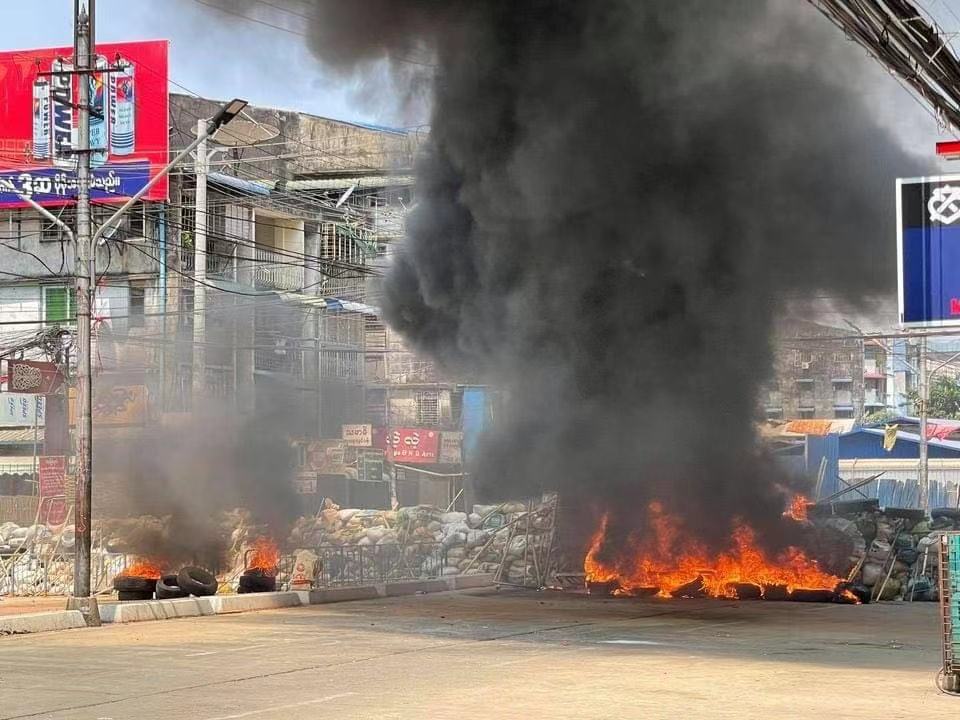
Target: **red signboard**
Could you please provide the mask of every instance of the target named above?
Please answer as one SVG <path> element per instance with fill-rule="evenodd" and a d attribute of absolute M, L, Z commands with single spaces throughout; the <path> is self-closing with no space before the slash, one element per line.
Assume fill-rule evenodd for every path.
<path fill-rule="evenodd" d="M 7 389 L 12 393 L 50 394 L 56 391 L 62 384 L 64 378 L 56 364 L 50 362 L 19 360 L 8 360 Z"/>
<path fill-rule="evenodd" d="M 65 496 L 66 490 L 66 458 L 62 456 L 43 456 L 39 458 L 39 490 L 41 506 L 41 518 L 46 525 L 61 525 L 66 521 L 67 509 Z"/>
<path fill-rule="evenodd" d="M 39 461 L 39 488 L 40 496 L 45 498 L 61 496 L 65 496 L 66 480 L 66 461 L 64 456 L 40 456 Z"/>
<path fill-rule="evenodd" d="M 61 48 L 0 52 L 0 207 L 25 206 L 17 192 L 45 205 L 67 204 L 76 197 L 76 149 L 79 137 L 77 103 L 80 75 L 73 72 L 73 48 Z M 92 171 L 91 198 L 98 202 L 119 202 L 138 192 L 168 162 L 168 41 L 98 44 L 94 62 L 100 72 L 88 76 L 92 111 L 89 134 Z M 162 178 L 144 197 L 148 200 L 167 200 L 168 193 L 167 178 Z"/>
<path fill-rule="evenodd" d="M 386 460 L 409 464 L 433 464 L 437 463 L 439 439 L 440 434 L 437 430 L 417 428 L 375 428 L 373 442 L 375 447 L 384 451 Z"/>

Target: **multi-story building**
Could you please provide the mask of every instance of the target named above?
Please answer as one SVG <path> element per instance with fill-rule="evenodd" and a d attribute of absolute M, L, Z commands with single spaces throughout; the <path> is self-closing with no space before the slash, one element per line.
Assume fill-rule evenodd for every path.
<path fill-rule="evenodd" d="M 870 414 L 888 409 L 898 413 L 909 412 L 909 394 L 915 387 L 916 348 L 901 340 L 885 340 L 866 338 L 849 329 L 837 328 L 810 322 L 790 319 L 780 323 L 774 342 L 774 377 L 764 390 L 761 400 L 766 418 L 772 420 L 828 418 L 861 420 Z"/>
<path fill-rule="evenodd" d="M 387 245 L 403 236 L 403 214 L 411 202 L 413 157 L 419 140 L 415 133 L 361 125 L 282 110 L 249 107 L 246 117 L 221 130 L 211 141 L 206 207 L 196 206 L 197 176 L 193 167 L 180 167 L 171 177 L 169 203 L 140 203 L 97 250 L 98 277 L 94 326 L 94 381 L 96 433 L 120 432 L 129 443 L 136 431 L 180 413 L 209 407 L 221 415 L 296 418 L 295 433 L 310 437 L 338 437 L 341 424 L 363 422 L 366 416 L 367 327 L 380 321 L 375 297 L 369 297 L 368 281 Z M 0 347 L 11 348 L 21 339 L 54 324 L 70 326 L 77 310 L 73 289 L 74 247 L 58 228 L 30 209 L 0 212 L 0 324 Z M 198 120 L 215 114 L 218 104 L 187 96 L 171 95 L 171 152 L 187 144 Z M 104 419 L 114 397 L 130 397 L 129 388 L 138 388 L 128 410 Z M 206 217 L 206 252 L 197 252 L 197 216 Z M 94 222 L 103 222 L 113 208 L 95 205 Z M 205 278 L 198 280 L 198 258 L 205 259 Z M 55 211 L 69 224 L 72 208 Z M 98 475 L 110 470 L 98 461 Z"/>

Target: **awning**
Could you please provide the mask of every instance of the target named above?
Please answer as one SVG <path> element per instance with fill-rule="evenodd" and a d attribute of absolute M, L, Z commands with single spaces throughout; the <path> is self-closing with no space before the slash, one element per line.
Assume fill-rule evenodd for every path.
<path fill-rule="evenodd" d="M 333 311 L 354 312 L 377 317 L 381 316 L 379 308 L 363 303 L 332 297 L 328 297 L 303 293 L 278 291 L 278 295 L 287 301 L 308 307 L 323 308 Z"/>
<path fill-rule="evenodd" d="M 248 194 L 262 196 L 267 196 L 271 193 L 269 187 L 257 181 L 247 180 L 233 176 L 220 173 L 208 173 L 208 181 L 217 185 Z"/>

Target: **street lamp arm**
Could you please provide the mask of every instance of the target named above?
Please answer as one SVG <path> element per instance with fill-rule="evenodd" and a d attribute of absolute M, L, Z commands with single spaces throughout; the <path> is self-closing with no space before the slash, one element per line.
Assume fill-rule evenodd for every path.
<path fill-rule="evenodd" d="M 71 242 L 74 240 L 74 233 L 70 226 L 34 200 L 29 196 L 15 190 L 12 184 L 5 180 L 0 180 L 0 187 L 7 191 L 17 195 L 21 201 L 25 202 L 44 217 L 62 229 L 68 236 Z"/>
<path fill-rule="evenodd" d="M 946 360 L 942 362 L 937 366 L 929 373 L 929 377 L 931 377 L 948 365 L 960 356 L 960 351 L 952 355 Z"/>
<path fill-rule="evenodd" d="M 183 150 L 136 193 L 132 196 L 112 215 L 96 230 L 93 236 L 93 243 L 95 247 L 101 237 L 137 202 L 154 186 L 172 170 L 202 142 L 210 134 L 195 140 Z"/>
<path fill-rule="evenodd" d="M 206 125 L 205 132 L 195 139 L 167 164 L 136 193 L 127 200 L 93 235 L 92 243 L 95 248 L 98 241 L 120 218 L 154 186 L 200 145 L 221 127 L 229 123 L 247 105 L 246 101 L 235 99 L 226 104 Z"/>

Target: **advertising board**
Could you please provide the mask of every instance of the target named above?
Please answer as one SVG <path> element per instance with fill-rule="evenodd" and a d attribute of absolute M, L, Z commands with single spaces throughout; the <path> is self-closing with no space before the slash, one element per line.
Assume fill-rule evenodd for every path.
<path fill-rule="evenodd" d="M 960 175 L 904 179 L 897 180 L 898 270 L 899 310 L 901 324 L 906 327 L 939 327 L 960 325 Z"/>
<path fill-rule="evenodd" d="M 17 192 L 45 205 L 64 205 L 76 197 L 76 149 L 79 137 L 79 114 L 76 108 L 80 76 L 74 72 L 72 47 L 0 52 L 0 207 L 25 207 Z M 89 134 L 92 171 L 91 199 L 96 202 L 120 202 L 136 193 L 153 178 L 168 161 L 168 41 L 146 41 L 97 45 L 94 68 L 101 71 L 88 76 L 92 111 Z M 163 177 L 144 197 L 148 200 L 167 200 L 169 186 Z"/>

